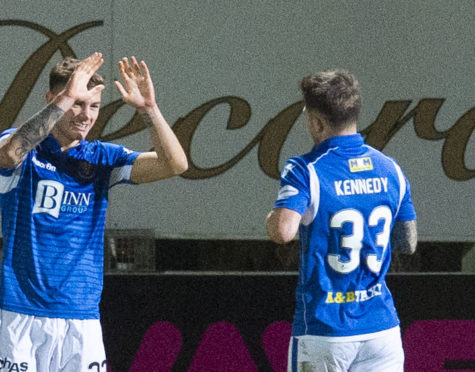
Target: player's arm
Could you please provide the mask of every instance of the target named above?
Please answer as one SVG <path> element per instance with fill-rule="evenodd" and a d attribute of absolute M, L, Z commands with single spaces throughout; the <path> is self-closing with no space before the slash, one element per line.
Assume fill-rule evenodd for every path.
<path fill-rule="evenodd" d="M 417 244 L 417 227 L 416 220 L 412 220 L 408 221 L 396 221 L 393 228 L 391 235 L 391 245 L 394 252 L 399 253 L 407 254 L 411 254 L 415 253 L 416 248 Z"/>
<path fill-rule="evenodd" d="M 10 169 L 21 163 L 27 154 L 46 138 L 58 120 L 63 116 L 64 112 L 59 105 L 52 102 L 24 123 L 4 141 L 0 145 L 0 167 Z"/>
<path fill-rule="evenodd" d="M 85 99 L 96 94 L 102 90 L 105 86 L 99 85 L 88 91 L 87 84 L 92 76 L 103 63 L 102 54 L 95 53 L 81 62 L 74 71 L 64 89 L 54 96 L 48 105 L 24 123 L 4 141 L 0 145 L 0 167 L 5 168 L 12 168 L 21 163 L 27 154 L 46 138 L 56 124 L 64 114 L 74 103 L 77 100 Z"/>
<path fill-rule="evenodd" d="M 177 138 L 159 110 L 158 105 L 148 109 L 140 110 L 139 111 L 141 117 L 148 127 L 150 131 L 151 140 L 154 147 L 154 151 L 141 153 L 134 162 L 131 173 L 131 180 L 135 183 L 144 183 L 156 181 L 156 180 L 169 178 L 180 174 L 187 170 L 188 166 L 187 159 L 183 149 Z"/>
<path fill-rule="evenodd" d="M 287 243 L 294 239 L 299 227 L 302 216 L 297 212 L 293 210 L 285 208 L 274 208 L 267 216 L 266 221 L 267 233 L 270 239 L 277 243 L 282 244 Z"/>
<path fill-rule="evenodd" d="M 132 166 L 131 177 L 131 181 L 135 183 L 145 183 L 167 178 L 180 174 L 187 170 L 188 164 L 186 156 L 182 147 L 174 133 L 162 114 L 156 102 L 154 88 L 148 68 L 144 61 L 140 61 L 140 66 L 134 56 L 129 64 L 128 58 L 123 58 L 119 63 L 119 70 L 123 84 L 116 81 L 115 84 L 121 95 L 124 101 L 136 108 L 140 116 L 149 129 L 152 143 L 154 147 L 154 152 L 145 152 L 139 155 Z"/>

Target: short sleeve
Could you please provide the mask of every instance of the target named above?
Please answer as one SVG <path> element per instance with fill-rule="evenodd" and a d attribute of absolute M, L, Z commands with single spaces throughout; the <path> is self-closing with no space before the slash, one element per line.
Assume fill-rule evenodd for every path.
<path fill-rule="evenodd" d="M 109 183 L 109 187 L 122 183 L 133 183 L 130 179 L 131 171 L 134 163 L 136 159 L 140 154 L 140 152 L 132 151 L 121 145 L 114 144 L 110 143 L 103 143 L 109 156 L 112 168 L 112 170 Z"/>
<path fill-rule="evenodd" d="M 410 221 L 416 219 L 416 213 L 411 194 L 411 185 L 403 173 L 402 177 L 404 183 L 405 181 L 405 187 L 401 188 L 405 190 L 398 212 L 395 219 L 397 221 Z"/>
<path fill-rule="evenodd" d="M 280 187 L 276 201 L 273 208 L 285 208 L 293 210 L 303 215 L 307 209 L 310 201 L 309 184 L 309 175 L 307 167 L 300 162 L 298 158 L 291 158 L 286 163 L 281 173 L 280 183 Z"/>
<path fill-rule="evenodd" d="M 4 142 L 9 136 L 15 132 L 16 128 L 11 127 L 0 133 L 0 143 Z"/>

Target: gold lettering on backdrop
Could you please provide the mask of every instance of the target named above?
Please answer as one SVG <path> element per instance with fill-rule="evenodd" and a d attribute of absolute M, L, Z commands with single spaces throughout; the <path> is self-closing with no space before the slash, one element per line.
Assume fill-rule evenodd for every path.
<path fill-rule="evenodd" d="M 118 109 L 126 103 L 121 100 L 116 100 L 103 107 L 101 107 L 99 117 L 88 135 L 87 139 L 90 140 L 98 139 L 102 141 L 111 141 L 125 137 L 141 131 L 148 127 L 141 120 L 138 114 L 134 114 L 132 118 L 122 127 L 116 131 L 106 135 L 102 136 L 102 134 L 108 122 Z"/>
<path fill-rule="evenodd" d="M 472 108 L 460 118 L 452 128 L 448 131 L 442 152 L 442 163 L 445 174 L 450 178 L 457 180 L 468 180 L 475 177 L 475 170 L 471 170 L 466 167 L 464 159 L 466 150 L 469 140 L 475 129 L 475 108 Z"/>
<path fill-rule="evenodd" d="M 394 135 L 412 118 L 417 136 L 427 140 L 440 140 L 445 138 L 442 154 L 442 163 L 444 171 L 449 178 L 460 181 L 469 180 L 475 176 L 475 170 L 468 169 L 465 165 L 464 158 L 466 147 L 475 127 L 475 108 L 471 109 L 458 120 L 453 127 L 443 132 L 438 132 L 435 128 L 435 119 L 444 99 L 422 99 L 408 114 L 404 114 L 412 102 L 408 100 L 386 102 L 375 121 L 361 132 L 365 137 L 367 143 L 382 150 Z M 302 102 L 297 102 L 280 112 L 276 117 L 269 121 L 253 140 L 234 158 L 219 166 L 205 169 L 197 167 L 191 159 L 191 150 L 192 136 L 203 118 L 210 109 L 221 103 L 228 103 L 231 107 L 231 114 L 228 122 L 227 129 L 237 129 L 246 125 L 250 117 L 250 108 L 245 100 L 235 97 L 226 97 L 213 100 L 200 106 L 185 117 L 178 120 L 173 128 L 184 146 L 190 162 L 190 169 L 182 176 L 186 178 L 199 179 L 217 176 L 232 167 L 241 159 L 259 142 L 258 159 L 260 167 L 267 176 L 278 179 L 279 175 L 278 165 L 280 152 L 289 132 L 301 113 L 302 107 Z"/>
<path fill-rule="evenodd" d="M 268 122 L 247 146 L 231 159 L 219 165 L 209 168 L 201 168 L 192 161 L 191 148 L 194 133 L 208 112 L 218 105 L 225 104 L 229 105 L 230 111 L 226 129 L 231 130 L 239 129 L 247 125 L 251 116 L 251 107 L 243 98 L 229 96 L 215 99 L 205 103 L 193 110 L 184 117 L 177 120 L 173 128 L 184 148 L 189 159 L 190 167 L 183 177 L 191 179 L 201 179 L 214 177 L 225 172 L 232 167 L 258 144 L 258 162 L 262 171 L 270 177 L 279 179 L 279 156 L 289 132 L 301 114 L 302 102 L 297 102 L 284 109 Z M 433 141 L 444 140 L 441 162 L 445 175 L 454 180 L 463 181 L 475 178 L 475 170 L 466 168 L 465 155 L 468 143 L 475 127 L 475 106 L 460 117 L 452 127 L 444 131 L 438 131 L 435 127 L 435 118 L 445 99 L 421 99 L 413 110 L 406 112 L 413 101 L 407 100 L 386 102 L 374 122 L 362 131 L 367 143 L 382 150 L 391 139 L 409 120 L 413 120 L 415 132 L 419 138 Z M 19 20 L 0 20 L 0 26 L 17 26 L 29 28 L 45 35 L 49 40 L 38 48 L 21 67 L 7 91 L 0 102 L 0 131 L 5 130 L 13 124 L 44 68 L 55 52 L 59 50 L 63 56 L 76 56 L 68 43 L 69 39 L 85 30 L 103 25 L 102 20 L 81 24 L 59 34 L 35 23 Z M 108 141 L 119 139 L 141 131 L 146 128 L 136 114 L 121 129 L 102 137 L 108 122 L 121 106 L 125 104 L 122 100 L 116 100 L 102 107 L 98 120 L 88 136 L 89 140 L 97 139 Z"/>
<path fill-rule="evenodd" d="M 411 103 L 411 101 L 390 101 L 385 103 L 375 122 L 361 132 L 364 136 L 367 143 L 382 150 L 396 132 L 412 118 L 416 134 L 419 138 L 433 141 L 445 139 L 442 151 L 442 165 L 445 173 L 449 178 L 460 181 L 468 180 L 475 177 L 475 170 L 471 170 L 466 167 L 464 158 L 469 139 L 473 133 L 475 126 L 475 108 L 471 109 L 466 113 L 449 129 L 442 132 L 435 130 L 435 121 L 437 114 L 445 100 L 443 99 L 422 99 L 418 103 L 409 113 L 402 117 Z"/>
<path fill-rule="evenodd" d="M 103 21 L 95 21 L 89 22 L 75 26 L 70 29 L 58 34 L 38 24 L 32 22 L 21 20 L 0 20 L 0 26 L 18 26 L 28 28 L 41 33 L 50 38 L 47 42 L 39 47 L 27 60 L 21 67 L 4 96 L 0 102 L 0 114 L 2 119 L 0 123 L 0 132 L 13 125 L 26 100 L 43 70 L 55 52 L 59 50 L 63 57 L 69 56 L 76 57 L 75 53 L 68 44 L 68 40 L 80 33 L 91 28 L 98 27 L 103 25 Z M 138 122 L 138 118 L 135 116 L 121 129 L 102 138 L 101 136 L 108 121 L 120 107 L 126 104 L 121 100 L 116 100 L 102 107 L 98 118 L 94 127 L 88 135 L 88 139 L 94 139 L 99 138 L 105 140 L 112 140 L 123 137 L 144 129 L 145 127 L 142 123 Z"/>
<path fill-rule="evenodd" d="M 63 56 L 76 56 L 67 41 L 71 38 L 81 32 L 90 28 L 103 25 L 103 21 L 90 22 L 78 25 L 60 34 L 55 33 L 38 24 L 31 22 L 19 20 L 0 20 L 0 26 L 19 26 L 32 29 L 41 33 L 50 39 L 34 52 L 21 67 L 0 103 L 0 111 L 1 117 L 0 130 L 4 130 L 12 125 L 14 122 L 45 66 L 56 51 L 59 50 Z"/>
<path fill-rule="evenodd" d="M 225 163 L 212 168 L 204 169 L 195 165 L 191 156 L 191 149 L 192 139 L 195 132 L 203 118 L 210 110 L 220 104 L 225 103 L 230 106 L 230 112 L 227 124 L 226 129 L 233 130 L 241 128 L 247 124 L 251 115 L 251 110 L 249 104 L 243 99 L 236 97 L 223 97 L 208 102 L 195 109 L 183 118 L 179 118 L 174 125 L 173 129 L 184 149 L 188 157 L 189 165 L 189 169 L 183 176 L 187 178 L 196 179 L 202 179 L 216 176 L 226 171 L 239 161 L 246 153 L 250 151 L 255 144 L 255 139 L 240 152 L 237 156 Z"/>
<path fill-rule="evenodd" d="M 173 128 L 177 136 L 180 140 L 189 158 L 189 169 L 182 177 L 193 179 L 202 179 L 216 176 L 224 172 L 233 166 L 249 152 L 259 142 L 258 155 L 259 164 L 264 173 L 273 178 L 279 178 L 279 171 L 278 167 L 280 151 L 291 128 L 302 111 L 302 102 L 297 102 L 278 114 L 275 118 L 269 121 L 264 127 L 248 145 L 232 159 L 218 166 L 204 169 L 195 165 L 191 156 L 191 145 L 193 135 L 204 116 L 213 108 L 218 105 L 224 103 L 228 104 L 231 110 L 226 129 L 231 130 L 241 128 L 247 124 L 251 115 L 251 110 L 249 104 L 243 99 L 236 97 L 223 97 L 206 103 L 194 110 L 185 117 L 178 119 Z"/>

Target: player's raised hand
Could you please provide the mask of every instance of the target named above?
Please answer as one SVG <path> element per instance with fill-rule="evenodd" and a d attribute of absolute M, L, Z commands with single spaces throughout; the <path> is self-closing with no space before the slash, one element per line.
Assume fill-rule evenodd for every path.
<path fill-rule="evenodd" d="M 121 75 L 122 83 L 115 81 L 115 84 L 124 101 L 129 104 L 140 110 L 154 107 L 156 105 L 155 92 L 148 68 L 144 60 L 138 63 L 135 57 L 131 57 L 130 63 L 128 58 L 124 57 L 118 64 L 120 75 Z"/>
<path fill-rule="evenodd" d="M 81 61 L 77 66 L 71 76 L 63 91 L 65 95 L 79 101 L 85 101 L 102 91 L 106 87 L 103 85 L 98 85 L 88 90 L 88 83 L 91 78 L 97 71 L 103 63 L 104 61 L 101 53 L 95 52 L 95 53 Z"/>

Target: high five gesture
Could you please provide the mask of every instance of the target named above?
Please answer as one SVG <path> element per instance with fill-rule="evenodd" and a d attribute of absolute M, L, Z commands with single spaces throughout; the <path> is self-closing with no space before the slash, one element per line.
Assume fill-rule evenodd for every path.
<path fill-rule="evenodd" d="M 155 90 L 148 67 L 144 61 L 138 62 L 135 57 L 131 57 L 129 62 L 128 58 L 123 58 L 118 64 L 119 72 L 123 83 L 116 81 L 115 85 L 125 102 L 136 108 L 145 124 L 150 128 L 151 140 L 154 147 L 154 152 L 146 152 L 141 154 L 134 163 L 131 176 L 132 181 L 136 183 L 143 183 L 150 182 L 174 176 L 183 172 L 187 169 L 188 165 L 186 156 L 178 140 L 163 116 L 156 102 Z"/>
<path fill-rule="evenodd" d="M 46 93 L 48 105 L 24 123 L 5 140 L 0 146 L 0 167 L 12 168 L 21 162 L 29 152 L 44 140 L 66 114 L 65 127 L 69 127 L 70 117 L 78 117 L 72 108 L 77 102 L 83 103 L 93 101 L 96 106 L 100 101 L 100 94 L 105 87 L 102 83 L 91 87 L 90 81 L 104 61 L 101 53 L 95 53 L 79 62 L 73 71 L 69 71 L 69 79 L 66 78 L 64 82 L 59 82 L 55 89 Z M 87 133 L 94 123 L 95 118 L 89 118 L 89 126 L 83 116 L 75 119 L 74 123 L 83 122 L 82 133 L 78 133 L 73 136 L 65 136 L 63 131 L 58 131 L 57 139 L 65 150 L 77 144 L 79 138 L 86 137 L 81 134 Z"/>
<path fill-rule="evenodd" d="M 135 57 L 131 57 L 131 64 L 127 58 L 123 58 L 118 64 L 120 74 L 124 85 L 117 81 L 115 83 L 124 101 L 138 109 L 150 108 L 156 105 L 155 92 L 152 80 L 147 66 L 145 62 L 141 60 L 140 66 Z"/>
<path fill-rule="evenodd" d="M 2 221 L 3 257 L 0 273 L 0 332 L 0 356 L 13 365 L 27 366 L 28 370 L 43 371 L 86 372 L 94 365 L 106 366 L 106 359 L 101 327 L 99 302 L 103 287 L 104 237 L 109 189 L 118 184 L 131 185 L 175 176 L 187 170 L 187 159 L 177 138 L 158 108 L 154 88 L 147 65 L 132 58 L 119 61 L 120 81 L 115 84 L 124 101 L 135 108 L 148 128 L 154 151 L 148 152 L 133 151 L 119 144 L 99 140 L 88 141 L 87 136 L 99 116 L 104 80 L 97 72 L 104 61 L 101 53 L 95 53 L 83 60 L 67 57 L 58 62 L 50 71 L 46 100 L 48 105 L 18 128 L 9 128 L 0 134 L 0 188 L 2 199 L 1 217 Z M 57 340 L 54 350 L 44 347 L 44 339 Z M 148 213 L 147 207 L 130 213 Z M 155 198 L 151 198 L 148 207 L 154 208 Z M 148 141 L 143 147 L 150 148 Z"/>
<path fill-rule="evenodd" d="M 102 91 L 106 87 L 102 84 L 93 87 L 89 87 L 89 82 L 92 77 L 98 70 L 104 62 L 104 60 L 101 53 L 96 52 L 83 60 L 78 64 L 64 88 L 53 100 L 54 103 L 65 111 L 69 108 L 69 106 L 61 107 L 64 106 L 63 100 L 66 98 L 71 98 L 77 101 L 85 101 L 95 96 Z"/>

